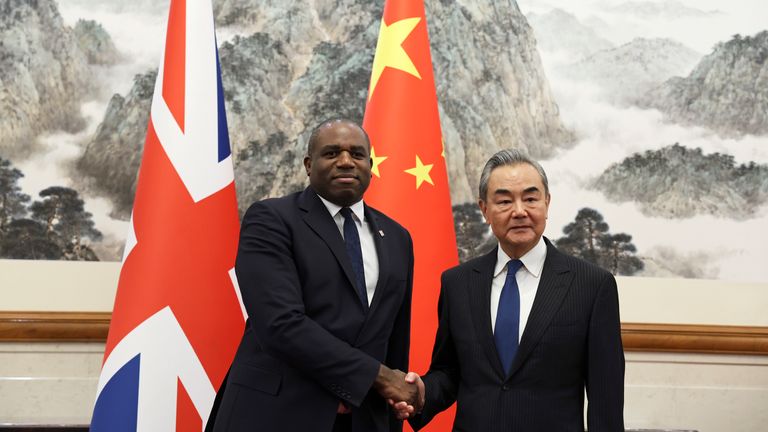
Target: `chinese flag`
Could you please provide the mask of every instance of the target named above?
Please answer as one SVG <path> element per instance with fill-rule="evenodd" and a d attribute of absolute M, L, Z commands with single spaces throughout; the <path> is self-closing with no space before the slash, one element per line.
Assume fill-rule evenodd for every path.
<path fill-rule="evenodd" d="M 412 320 L 410 369 L 423 374 L 428 369 L 437 325 L 437 303 L 440 287 L 440 275 L 446 269 L 458 264 L 458 260 L 444 150 L 439 118 L 424 5 L 422 0 L 387 0 L 385 6 L 376 50 L 363 125 L 370 137 L 373 179 L 365 197 L 367 203 L 383 211 L 408 229 L 414 240 L 415 265 Z M 450 431 L 454 415 L 453 408 L 433 420 L 425 430 L 432 431 Z"/>

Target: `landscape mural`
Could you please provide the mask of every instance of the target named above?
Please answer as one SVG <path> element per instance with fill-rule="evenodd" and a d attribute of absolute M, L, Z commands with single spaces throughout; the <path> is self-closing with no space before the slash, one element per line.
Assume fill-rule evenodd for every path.
<path fill-rule="evenodd" d="M 486 159 L 500 148 L 518 147 L 541 161 L 549 176 L 552 199 L 546 235 L 562 249 L 596 263 L 620 275 L 768 282 L 768 241 L 768 77 L 768 6 L 759 1 L 594 1 L 425 0 L 460 257 L 463 261 L 491 249 L 495 243 L 477 208 L 477 179 Z M 130 213 L 168 9 L 168 1 L 0 0 L 0 259 L 120 260 Z M 339 115 L 361 121 L 384 1 L 356 0 L 214 0 L 220 58 L 240 211 L 252 201 L 302 189 L 307 179 L 300 164 L 310 129 L 321 119 Z"/>

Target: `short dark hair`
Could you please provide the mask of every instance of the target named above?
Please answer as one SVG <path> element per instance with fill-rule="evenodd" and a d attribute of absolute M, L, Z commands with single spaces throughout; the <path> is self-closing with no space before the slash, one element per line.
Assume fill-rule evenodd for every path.
<path fill-rule="evenodd" d="M 481 174 L 479 186 L 479 199 L 485 201 L 487 197 L 489 179 L 492 171 L 497 168 L 502 166 L 522 164 L 526 164 L 530 165 L 536 169 L 540 176 L 547 196 L 549 195 L 548 180 L 545 172 L 540 164 L 517 149 L 503 149 L 494 154 L 485 165 Z"/>
<path fill-rule="evenodd" d="M 318 136 L 322 129 L 325 127 L 335 123 L 344 123 L 348 124 L 353 125 L 363 132 L 367 144 L 370 150 L 370 140 L 368 135 L 366 131 L 356 122 L 350 119 L 342 117 L 334 117 L 325 120 L 316 126 L 312 131 L 309 137 L 307 147 L 307 156 L 311 156 L 312 150 L 318 138 Z"/>

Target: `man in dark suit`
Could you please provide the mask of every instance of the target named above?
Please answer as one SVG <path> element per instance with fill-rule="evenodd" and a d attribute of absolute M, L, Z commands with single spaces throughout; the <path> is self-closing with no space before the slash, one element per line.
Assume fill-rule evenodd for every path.
<path fill-rule="evenodd" d="M 543 236 L 550 198 L 546 174 L 539 164 L 516 150 L 502 150 L 489 159 L 481 175 L 479 206 L 500 245 L 492 252 L 443 272 L 439 308 L 439 323 L 431 366 L 423 381 L 414 373 L 409 373 L 406 380 L 418 383 L 426 402 L 420 414 L 403 402 L 396 405 L 401 418 L 408 417 L 415 428 L 423 427 L 438 413 L 458 401 L 453 430 L 479 432 L 507 431 L 584 432 L 583 410 L 585 388 L 588 401 L 587 424 L 589 432 L 623 431 L 624 358 L 621 340 L 617 289 L 614 276 L 599 267 L 560 252 Z"/>
<path fill-rule="evenodd" d="M 236 264 L 236 273 L 249 321 L 232 365 L 215 422 L 214 431 L 391 431 L 403 428 L 385 399 L 416 401 L 417 387 L 404 380 L 408 362 L 413 262 L 412 240 L 406 230 L 382 213 L 364 204 L 362 198 L 371 178 L 370 144 L 366 132 L 349 120 L 337 119 L 324 122 L 312 132 L 304 164 L 311 185 L 302 192 L 254 203 L 244 215 Z"/>

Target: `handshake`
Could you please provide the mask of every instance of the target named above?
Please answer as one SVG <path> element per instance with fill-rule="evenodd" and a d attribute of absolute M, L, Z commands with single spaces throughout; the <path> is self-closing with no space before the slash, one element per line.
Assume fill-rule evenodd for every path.
<path fill-rule="evenodd" d="M 386 399 L 395 412 L 396 417 L 401 420 L 406 419 L 412 415 L 420 413 L 424 406 L 425 400 L 425 385 L 419 375 L 414 372 L 405 373 L 401 371 L 391 369 L 383 365 L 381 365 L 378 375 L 374 383 L 374 387 L 381 396 Z"/>

